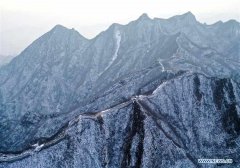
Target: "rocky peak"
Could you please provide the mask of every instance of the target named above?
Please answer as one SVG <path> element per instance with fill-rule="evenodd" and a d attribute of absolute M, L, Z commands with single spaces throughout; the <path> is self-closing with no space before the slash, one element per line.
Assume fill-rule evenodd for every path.
<path fill-rule="evenodd" d="M 149 18 L 149 16 L 145 13 L 144 13 L 137 19 L 138 21 L 151 20 L 151 18 Z"/>
<path fill-rule="evenodd" d="M 73 29 L 70 29 L 58 24 L 59 25 L 54 26 L 48 33 L 52 36 L 51 37 L 55 36 L 53 37 L 61 37 L 63 39 L 70 38 L 68 37 L 72 36 L 76 38 L 80 38 L 79 39 L 87 41 L 88 40 L 79 33 L 79 32 L 72 28 Z"/>
<path fill-rule="evenodd" d="M 180 16 L 181 19 L 191 22 L 196 22 L 196 17 L 190 12 L 188 12 Z"/>
<path fill-rule="evenodd" d="M 187 13 L 180 15 L 175 16 L 170 18 L 170 20 L 175 20 L 173 21 L 181 22 L 181 24 L 195 24 L 197 22 L 196 18 L 191 12 L 187 12 Z"/>

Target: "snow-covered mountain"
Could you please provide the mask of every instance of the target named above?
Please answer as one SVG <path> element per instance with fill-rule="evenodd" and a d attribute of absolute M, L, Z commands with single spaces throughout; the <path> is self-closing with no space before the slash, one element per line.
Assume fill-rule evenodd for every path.
<path fill-rule="evenodd" d="M 33 163 L 40 167 L 78 167 L 82 165 L 86 167 L 127 167 L 132 166 L 139 167 L 175 167 L 184 166 L 197 167 L 195 159 L 205 157 L 230 157 L 234 159 L 236 165 L 239 165 L 238 147 L 239 135 L 240 92 L 239 88 L 240 74 L 240 24 L 236 21 L 220 22 L 210 25 L 199 23 L 193 14 L 189 12 L 168 19 L 150 18 L 145 14 L 126 25 L 114 24 L 94 38 L 89 40 L 80 35 L 77 31 L 58 25 L 35 41 L 8 64 L 0 69 L 0 153 L 0 161 L 14 161 L 32 154 L 44 148 L 44 150 L 35 155 L 11 164 L 3 163 L 2 167 L 33 167 Z M 56 156 L 45 162 L 52 154 Z M 169 160 L 177 163 L 171 165 Z M 229 147 L 228 143 L 236 144 Z"/>
<path fill-rule="evenodd" d="M 0 67 L 9 63 L 14 57 L 15 56 L 10 56 L 0 55 Z"/>

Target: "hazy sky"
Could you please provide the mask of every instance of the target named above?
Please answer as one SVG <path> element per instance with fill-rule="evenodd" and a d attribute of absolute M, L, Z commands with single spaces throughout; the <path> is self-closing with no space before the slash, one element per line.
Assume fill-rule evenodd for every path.
<path fill-rule="evenodd" d="M 101 31 L 105 30 L 108 26 L 114 22 L 125 24 L 137 18 L 143 13 L 147 13 L 152 18 L 156 17 L 161 18 L 167 18 L 174 15 L 181 14 L 191 11 L 200 22 L 205 22 L 209 24 L 213 23 L 219 20 L 225 21 L 231 19 L 240 20 L 240 0 L 84 0 L 86 1 L 80 0 L 0 0 L 0 55 L 15 55 L 21 52 L 25 48 L 34 40 L 52 28 L 55 24 L 60 24 L 70 28 L 75 28 L 84 36 L 88 38 L 92 38 Z"/>

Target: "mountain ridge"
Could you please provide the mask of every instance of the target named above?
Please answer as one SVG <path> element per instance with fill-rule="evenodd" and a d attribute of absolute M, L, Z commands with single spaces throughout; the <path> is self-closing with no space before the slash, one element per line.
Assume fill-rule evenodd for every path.
<path fill-rule="evenodd" d="M 190 148 L 189 150 L 187 145 L 186 147 L 182 141 L 186 141 L 182 136 L 178 137 L 174 137 L 173 134 L 169 134 L 166 132 L 174 132 L 174 129 L 169 122 L 168 125 L 161 115 L 168 115 L 167 112 L 161 112 L 157 111 L 153 112 L 154 108 L 156 111 L 154 98 L 155 99 L 162 101 L 161 97 L 163 95 L 159 93 L 164 93 L 165 88 L 169 88 L 172 85 L 177 85 L 178 82 L 187 80 L 188 82 L 193 82 L 193 90 L 199 87 L 200 93 L 196 89 L 192 94 L 196 95 L 196 100 L 192 100 L 199 104 L 204 105 L 203 99 L 207 99 L 205 98 L 209 97 L 202 92 L 204 89 L 200 87 L 206 87 L 201 83 L 204 81 L 208 83 L 209 81 L 214 81 L 214 85 L 211 87 L 214 87 L 216 81 L 216 86 L 218 86 L 218 82 L 222 81 L 227 83 L 232 82 L 227 79 L 210 78 L 201 74 L 193 73 L 188 73 L 187 75 L 183 75 L 177 78 L 172 79 L 167 81 L 167 82 L 160 85 L 155 89 L 151 95 L 143 96 L 136 96 L 132 98 L 126 102 L 106 110 L 91 114 L 88 113 L 77 116 L 71 121 L 68 122 L 66 128 L 62 129 L 64 133 L 59 132 L 59 136 L 53 136 L 61 139 L 57 140 L 52 139 L 51 142 L 47 142 L 41 141 L 37 142 L 36 148 L 35 146 L 31 149 L 24 151 L 26 153 L 16 154 L 1 154 L 0 159 L 3 165 L 7 167 L 16 166 L 20 166 L 29 165 L 32 158 L 42 154 L 41 158 L 44 160 L 48 158 L 48 153 L 54 153 L 57 158 L 52 159 L 50 163 L 54 167 L 58 162 L 57 156 L 62 156 L 60 149 L 61 143 L 68 143 L 65 141 L 71 141 L 65 137 L 69 136 L 77 138 L 84 138 L 85 134 L 83 135 L 77 133 L 79 125 L 84 125 L 85 122 L 91 121 L 100 127 L 108 123 L 107 119 L 102 119 L 108 116 L 114 117 L 109 120 L 111 121 L 115 117 L 121 114 L 113 115 L 116 113 L 113 111 L 121 111 L 121 109 L 136 109 L 137 105 L 141 109 L 142 113 L 145 117 L 140 121 L 144 121 L 144 126 L 145 134 L 150 133 L 150 129 L 147 129 L 150 123 L 155 123 L 163 133 L 162 135 L 165 135 L 167 140 L 169 140 L 173 146 L 171 150 L 179 154 L 182 153 L 175 148 L 179 148 L 183 149 L 184 153 L 189 153 L 186 157 L 188 161 L 186 162 L 182 162 L 181 164 L 177 162 L 173 163 L 176 167 L 178 164 L 183 165 L 190 165 L 192 167 L 197 167 L 196 158 L 196 150 L 199 148 Z M 148 160 L 148 161 L 140 159 L 141 161 L 137 164 L 143 165 L 147 164 L 148 166 L 154 163 L 147 159 L 151 158 L 144 158 Z M 110 159 L 115 163 L 108 163 L 111 164 L 120 164 L 114 160 L 115 155 L 109 155 Z M 66 161 L 71 160 L 71 158 L 66 158 L 60 162 L 63 163 Z M 151 146 L 144 146 L 144 152 L 148 151 L 147 147 L 152 148 Z M 82 148 L 79 145 L 78 148 L 71 149 L 71 152 Z M 234 156 L 235 161 L 234 165 L 240 164 L 239 163 Z M 176 132 L 180 131 L 182 126 L 179 126 L 179 129 L 175 130 Z M 154 138 L 152 134 L 148 134 L 149 138 Z M 134 155 L 130 155 L 130 160 L 134 159 Z M 152 155 L 156 158 L 160 159 L 159 155 Z M 109 129 L 106 125 L 101 129 Z M 137 131 L 136 136 L 141 134 L 141 132 Z M 150 116 L 153 122 L 148 123 L 149 121 Z M 236 87 L 237 85 L 233 82 L 232 86 Z M 75 145 L 77 145 L 79 141 L 74 141 Z M 15 163 L 14 159 L 18 160 L 23 159 Z M 227 94 L 231 92 L 229 89 L 225 94 Z M 228 83 L 223 87 L 228 88 Z M 224 146 L 224 151 L 229 150 Z M 127 104 L 131 100 L 132 105 Z M 147 139 L 143 138 L 144 142 L 146 143 Z M 206 143 L 212 143 L 209 139 Z M 51 151 L 52 146 L 56 150 Z M 195 81 L 200 80 L 199 84 Z M 215 106 L 218 106 L 218 103 L 216 102 Z M 185 115 L 184 113 L 180 113 L 180 115 Z M 203 129 L 200 126 L 196 128 Z M 123 141 L 123 147 L 126 142 Z M 36 165 L 41 164 L 36 162 L 35 162 Z M 204 97 L 199 97 L 199 94 L 203 96 Z M 172 155 L 168 152 L 169 157 Z M 203 92 L 207 93 L 207 89 Z M 84 127 L 80 127 L 80 129 L 84 129 Z M 120 160 L 124 161 L 124 157 Z M 5 163 L 9 161 L 13 163 Z M 190 142 L 194 147 L 193 142 Z M 80 162 L 86 162 L 86 160 L 82 161 Z M 168 164 L 164 162 L 163 165 Z M 188 81 L 190 76 L 191 80 Z M 175 123 L 175 120 L 171 121 Z M 156 128 L 151 126 L 150 128 Z M 96 134 L 100 134 L 98 131 Z M 119 152 L 125 152 L 120 150 Z M 227 156 L 231 156 L 228 153 Z M 148 157 L 145 154 L 144 157 Z M 203 116 L 198 113 L 201 117 Z M 212 85 L 211 82 L 209 86 Z M 180 93 L 175 94 L 181 94 L 181 90 Z M 128 111 L 130 114 L 132 112 Z M 170 117 L 172 114 L 170 112 Z M 114 128 L 113 126 L 109 128 Z M 102 134 L 107 134 L 106 132 Z M 133 137 L 137 138 L 135 137 L 133 133 Z M 219 144 L 221 141 L 219 139 Z M 47 153 L 43 151 L 48 151 Z M 234 94 L 238 92 L 234 92 Z M 225 154 L 224 156 L 226 156 L 226 152 Z M 193 163 L 193 165 L 191 164 L 189 163 Z M 136 107 L 129 107 L 134 106 Z M 158 136 L 154 137 L 157 138 Z M 95 144 L 99 145 L 98 143 Z M 175 98 L 178 99 L 178 97 Z M 218 139 L 215 140 L 218 141 Z M 171 90 L 166 90 L 169 91 Z M 195 137 L 190 137 L 193 138 Z M 182 157 L 178 158 L 179 159 Z"/>
<path fill-rule="evenodd" d="M 186 134 L 183 129 L 190 129 L 190 122 L 179 132 L 173 131 L 183 127 L 182 119 L 177 120 L 178 117 L 185 117 L 185 112 L 194 111 L 192 120 L 196 120 L 195 114 L 207 113 L 207 107 L 211 107 L 212 111 L 220 111 L 219 117 L 232 119 L 224 116 L 228 114 L 238 117 L 238 84 L 240 80 L 240 57 L 239 47 L 240 37 L 238 33 L 240 29 L 239 23 L 233 21 L 210 25 L 205 25 L 198 22 L 192 13 L 188 13 L 166 19 L 152 19 L 144 14 L 137 19 L 125 25 L 113 24 L 90 41 L 73 29 L 69 29 L 58 24 L 48 32 L 36 40 L 19 55 L 8 64 L 0 69 L 0 141 L 0 151 L 11 152 L 21 151 L 36 141 L 53 136 L 66 125 L 66 123 L 82 113 L 92 113 L 104 110 L 126 101 L 135 96 L 150 93 L 158 86 L 165 82 L 164 89 L 159 89 L 164 97 L 157 95 L 152 99 L 161 101 L 162 107 L 157 103 L 149 102 L 150 98 L 145 100 L 150 109 L 154 110 L 165 116 L 166 120 L 158 116 L 163 121 L 163 125 L 158 123 L 152 124 L 156 117 L 146 119 L 152 121 L 144 123 L 148 126 L 153 125 L 156 136 L 165 124 L 171 133 L 162 139 L 165 143 L 176 142 L 180 138 L 182 142 L 174 143 L 172 148 L 175 152 L 174 144 L 179 144 L 186 152 L 188 142 L 180 133 Z M 141 105 L 132 103 L 131 107 L 124 110 L 130 112 L 121 117 L 129 118 L 129 123 L 124 130 L 126 134 L 117 134 L 118 138 L 126 138 L 142 147 L 152 143 L 144 141 L 144 137 L 148 132 L 143 133 L 144 121 L 143 117 L 147 115 L 139 110 Z M 130 157 L 131 150 L 138 156 L 143 156 L 143 151 L 136 152 L 138 148 L 130 149 L 131 144 L 124 141 L 122 155 L 135 163 L 134 159 L 141 160 L 140 157 Z M 229 123 L 225 123 L 227 132 L 224 132 L 225 126 L 221 131 L 224 137 L 228 137 L 228 132 L 237 132 L 238 118 L 232 123 L 235 130 L 230 129 Z M 106 135 L 92 129 L 95 135 L 87 134 L 82 138 L 98 138 Z M 121 122 L 117 112 L 116 119 L 111 118 L 105 122 Z M 203 154 L 198 147 L 191 144 L 199 154 Z M 191 139 L 201 133 L 193 131 Z M 180 152 L 182 157 L 189 159 L 185 153 Z M 210 129 L 216 128 L 209 121 Z M 121 164 L 126 166 L 131 162 L 122 162 Z M 197 73 L 190 77 L 187 72 Z M 98 146 L 93 145 L 93 150 L 98 150 Z M 96 120 L 102 125 L 101 117 Z M 58 143 L 65 144 L 65 139 Z M 177 78 L 182 75 L 185 80 Z M 130 130 L 131 125 L 137 127 Z M 97 128 L 96 124 L 88 123 Z M 220 98 L 221 102 L 217 101 L 216 97 Z M 172 123 L 169 117 L 177 123 Z M 111 143 L 115 148 L 120 147 Z M 99 127 L 100 132 L 105 130 Z M 208 138 L 207 143 L 212 143 Z M 229 142 L 225 138 L 223 142 Z M 185 104 L 183 109 L 180 105 Z M 202 141 L 197 139 L 201 145 Z M 207 149 L 203 146 L 205 153 Z M 199 116 L 204 120 L 204 116 Z M 38 144 L 37 149 L 41 149 Z M 153 164 L 150 160 L 148 164 Z M 108 150 L 113 149 L 109 146 Z M 106 129 L 110 129 L 107 125 Z"/>

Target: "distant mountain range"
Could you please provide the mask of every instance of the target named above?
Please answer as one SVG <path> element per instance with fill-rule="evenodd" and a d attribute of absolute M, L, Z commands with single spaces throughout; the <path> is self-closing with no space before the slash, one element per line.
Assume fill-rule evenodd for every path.
<path fill-rule="evenodd" d="M 6 65 L 0 68 L 0 167 L 169 167 L 201 167 L 196 159 L 205 158 L 229 158 L 233 160 L 232 166 L 240 166 L 240 84 L 240 23 L 234 20 L 207 25 L 198 22 L 192 13 L 188 12 L 168 19 L 150 18 L 145 14 L 126 25 L 114 24 L 94 38 L 89 40 L 79 34 L 76 30 L 57 25 L 51 30 L 36 40 L 19 55 Z"/>

